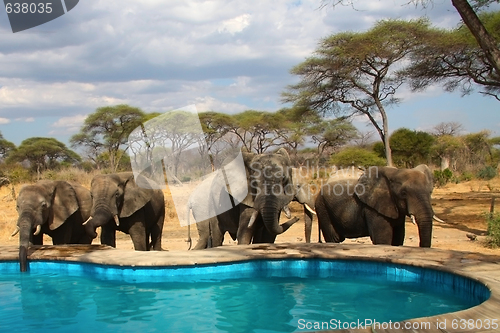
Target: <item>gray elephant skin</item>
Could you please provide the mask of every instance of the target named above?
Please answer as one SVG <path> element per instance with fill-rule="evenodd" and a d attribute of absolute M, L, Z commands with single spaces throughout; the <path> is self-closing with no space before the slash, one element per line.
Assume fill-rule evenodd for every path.
<path fill-rule="evenodd" d="M 92 179 L 91 186 L 92 202 L 91 217 L 84 223 L 86 231 L 92 239 L 97 237 L 96 229 L 101 226 L 101 243 L 116 247 L 116 230 L 121 231 L 131 236 L 135 251 L 146 251 L 151 249 L 161 251 L 162 247 L 161 243 L 165 212 L 164 194 L 161 190 L 138 186 L 131 171 L 112 174 L 97 175 Z M 141 178 L 145 183 L 147 185 L 147 180 Z"/>
<path fill-rule="evenodd" d="M 63 181 L 41 180 L 34 184 L 24 186 L 20 191 L 17 200 L 17 209 L 19 216 L 17 223 L 17 228 L 13 235 L 19 233 L 19 258 L 21 271 L 27 271 L 27 249 L 30 244 L 37 245 L 43 245 L 43 234 L 51 236 L 54 245 L 67 244 L 90 244 L 92 240 L 86 233 L 82 224 L 89 217 L 92 204 L 90 191 L 76 183 Z"/>
<path fill-rule="evenodd" d="M 390 167 L 370 167 L 357 181 L 351 179 L 334 181 L 323 185 L 314 205 L 318 216 L 319 225 L 326 242 L 341 242 L 348 238 L 353 238 L 369 236 L 374 244 L 403 245 L 405 234 L 405 217 L 410 216 L 417 225 L 420 239 L 420 247 L 431 247 L 433 211 L 431 204 L 431 195 L 433 188 L 433 182 L 432 173 L 426 165 L 420 165 L 412 169 L 398 169 Z"/>
<path fill-rule="evenodd" d="M 248 152 L 242 152 L 245 171 L 242 179 L 236 183 L 241 185 L 239 187 L 233 186 L 228 191 L 222 172 L 212 174 L 199 185 L 189 198 L 188 207 L 192 212 L 197 224 L 199 240 L 194 249 L 221 246 L 226 232 L 239 244 L 262 243 L 273 243 L 277 235 L 283 233 L 299 219 L 296 218 L 291 219 L 279 225 L 280 212 L 288 205 L 295 195 L 290 158 L 286 150 L 281 148 L 277 152 L 269 154 L 256 154 Z M 213 211 L 229 195 L 235 204 L 232 208 L 208 219 L 204 219 L 208 211 Z M 236 179 L 231 174 L 234 170 L 228 167 L 225 171 L 228 178 Z M 247 195 L 239 202 L 232 198 L 240 196 L 242 190 Z"/>

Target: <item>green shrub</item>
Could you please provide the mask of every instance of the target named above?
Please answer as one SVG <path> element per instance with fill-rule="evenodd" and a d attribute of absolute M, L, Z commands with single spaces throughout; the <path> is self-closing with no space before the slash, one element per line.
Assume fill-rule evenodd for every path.
<path fill-rule="evenodd" d="M 434 179 L 437 186 L 442 186 L 446 184 L 452 180 L 453 176 L 453 174 L 451 170 L 447 168 L 446 169 L 442 171 L 440 170 L 434 170 Z"/>
<path fill-rule="evenodd" d="M 490 180 L 494 178 L 497 174 L 497 169 L 491 166 L 486 166 L 486 167 L 482 169 L 477 173 L 477 177 L 483 180 Z"/>
<path fill-rule="evenodd" d="M 496 248 L 500 247 L 500 214 L 495 214 L 492 216 L 488 212 L 487 217 L 487 234 L 486 243 L 488 247 L 492 248 Z"/>
<path fill-rule="evenodd" d="M 6 166 L 5 174 L 9 179 L 12 184 L 27 183 L 33 181 L 33 177 L 31 172 L 27 169 L 18 164 L 13 164 L 15 165 L 10 165 Z"/>
<path fill-rule="evenodd" d="M 468 181 L 472 180 L 474 176 L 473 175 L 471 172 L 467 171 L 466 171 L 462 173 L 460 177 L 459 176 L 460 181 Z"/>
<path fill-rule="evenodd" d="M 339 167 L 360 166 L 358 167 L 382 166 L 386 164 L 385 159 L 378 157 L 376 153 L 362 148 L 354 147 L 350 147 L 344 149 L 338 153 L 330 157 L 330 163 Z"/>

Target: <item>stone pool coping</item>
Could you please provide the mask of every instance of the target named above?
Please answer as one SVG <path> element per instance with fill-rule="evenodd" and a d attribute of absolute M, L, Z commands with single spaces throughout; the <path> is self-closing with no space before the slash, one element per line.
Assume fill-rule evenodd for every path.
<path fill-rule="evenodd" d="M 436 316 L 413 319 L 407 322 L 432 323 L 431 328 L 414 330 L 408 329 L 383 328 L 374 330 L 370 328 L 339 330 L 331 332 L 480 332 L 500 332 L 500 256 L 426 248 L 364 245 L 360 244 L 330 244 L 280 243 L 278 244 L 257 244 L 245 246 L 238 245 L 224 246 L 212 249 L 193 251 L 180 251 L 144 252 L 118 249 L 101 245 L 35 246 L 29 249 L 29 260 L 52 260 L 110 265 L 139 267 L 158 266 L 179 266 L 236 262 L 260 259 L 324 259 L 374 261 L 430 268 L 465 276 L 483 283 L 491 292 L 490 298 L 481 304 L 465 310 Z M 478 324 L 485 324 L 487 320 L 497 319 L 498 329 L 480 329 L 476 327 L 461 329 L 452 327 L 452 323 L 459 324 L 472 318 Z M 0 246 L 0 261 L 18 260 L 18 246 Z M 438 329 L 435 325 L 438 321 L 442 323 L 446 321 L 447 329 Z"/>

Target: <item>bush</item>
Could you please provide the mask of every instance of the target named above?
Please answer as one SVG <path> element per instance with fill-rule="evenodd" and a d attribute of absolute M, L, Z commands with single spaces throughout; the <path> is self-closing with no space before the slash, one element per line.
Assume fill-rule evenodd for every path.
<path fill-rule="evenodd" d="M 339 167 L 360 166 L 358 167 L 382 166 L 386 164 L 385 159 L 378 157 L 376 153 L 362 148 L 352 147 L 344 149 L 337 154 L 333 155 L 330 159 L 330 163 Z"/>
<path fill-rule="evenodd" d="M 488 166 L 482 169 L 477 173 L 477 177 L 483 180 L 490 180 L 494 178 L 497 174 L 497 169 L 491 166 Z"/>
<path fill-rule="evenodd" d="M 492 216 L 488 212 L 487 217 L 487 234 L 486 243 L 488 247 L 492 248 L 496 248 L 500 247 L 500 214 L 496 214 Z"/>
<path fill-rule="evenodd" d="M 4 170 L 6 171 L 4 172 L 5 176 L 7 176 L 12 184 L 27 183 L 32 182 L 33 178 L 31 173 L 29 170 L 18 164 L 12 164 L 10 165 L 6 165 Z"/>
<path fill-rule="evenodd" d="M 473 179 L 473 174 L 470 172 L 466 171 L 462 173 L 460 177 L 459 176 L 460 181 L 469 181 Z"/>
<path fill-rule="evenodd" d="M 438 170 L 435 170 L 434 173 L 434 179 L 437 186 L 442 186 L 450 182 L 453 177 L 453 174 L 451 170 L 447 168 L 446 169 L 442 171 Z"/>

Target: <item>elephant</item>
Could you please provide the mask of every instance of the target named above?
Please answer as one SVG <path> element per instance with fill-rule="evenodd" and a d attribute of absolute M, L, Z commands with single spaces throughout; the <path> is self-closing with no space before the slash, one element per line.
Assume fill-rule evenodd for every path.
<path fill-rule="evenodd" d="M 279 218 L 282 210 L 287 210 L 287 206 L 294 198 L 297 192 L 292 180 L 292 171 L 290 158 L 286 150 L 281 147 L 277 152 L 268 154 L 257 154 L 241 151 L 245 171 L 238 174 L 236 168 L 229 166 L 209 175 L 192 193 L 188 201 L 188 216 L 190 209 L 196 222 L 200 238 L 194 249 L 221 246 L 226 232 L 239 244 L 262 243 L 271 243 L 275 241 L 276 236 L 284 232 L 299 220 L 296 216 L 280 225 Z M 228 196 L 233 204 L 229 209 L 216 214 L 217 209 L 224 201 L 228 201 Z M 233 179 L 233 185 L 229 190 L 227 186 L 227 179 Z M 241 201 L 235 199 L 242 196 Z M 191 238 L 188 234 L 188 243 Z"/>
<path fill-rule="evenodd" d="M 147 251 L 151 249 L 161 251 L 161 245 L 165 211 L 164 195 L 161 190 L 146 186 L 149 180 L 141 176 L 136 180 L 132 171 L 120 173 L 97 175 L 92 179 L 91 185 L 92 205 L 90 217 L 84 223 L 86 232 L 92 239 L 97 237 L 96 229 L 101 226 L 101 243 L 116 247 L 116 229 L 131 236 L 135 251 Z"/>
<path fill-rule="evenodd" d="M 405 234 L 405 217 L 409 216 L 418 227 L 420 242 L 419 247 L 431 247 L 433 221 L 434 216 L 431 201 L 431 195 L 433 188 L 433 177 L 429 168 L 425 165 L 420 165 L 412 169 L 399 169 L 391 167 L 370 167 L 358 180 L 348 179 L 333 181 L 322 186 L 315 203 L 319 226 L 326 242 L 342 242 L 347 238 L 355 238 L 369 236 L 373 244 L 388 244 L 396 246 L 403 245 Z"/>
<path fill-rule="evenodd" d="M 302 175 L 300 168 L 292 168 L 292 173 L 293 183 L 296 190 L 295 195 L 293 200 L 303 205 L 304 213 L 304 225 L 305 239 L 306 243 L 310 243 L 311 237 L 312 227 L 312 223 L 313 215 L 317 215 L 314 209 L 316 196 L 314 189 L 311 185 L 307 183 L 307 178 Z"/>
<path fill-rule="evenodd" d="M 82 224 L 89 217 L 92 204 L 90 191 L 77 183 L 63 181 L 41 180 L 34 184 L 24 186 L 20 191 L 17 201 L 17 211 L 19 215 L 17 223 L 17 228 L 12 235 L 19 233 L 19 249 L 20 271 L 27 271 L 27 249 L 30 244 L 37 245 L 43 245 L 43 234 L 51 236 L 54 245 L 67 244 L 91 244 L 92 238 L 87 235 Z"/>

